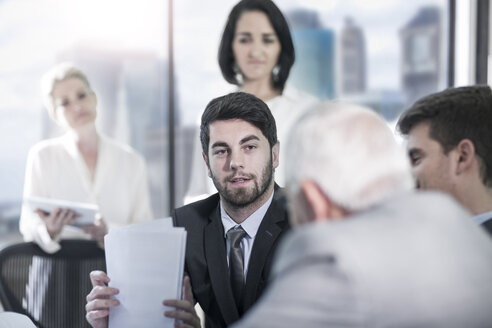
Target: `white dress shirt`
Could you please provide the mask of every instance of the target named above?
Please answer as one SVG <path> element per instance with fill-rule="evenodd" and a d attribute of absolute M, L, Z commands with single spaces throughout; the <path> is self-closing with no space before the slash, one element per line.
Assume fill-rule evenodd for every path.
<path fill-rule="evenodd" d="M 221 219 L 224 229 L 224 237 L 226 240 L 227 260 L 229 264 L 230 241 L 227 237 L 227 231 L 240 225 L 246 233 L 246 234 L 241 241 L 241 247 L 243 255 L 244 271 L 244 277 L 246 282 L 249 261 L 255 238 L 259 227 L 273 199 L 273 191 L 272 194 L 266 202 L 240 224 L 238 224 L 228 215 L 224 209 L 221 200 L 220 205 Z"/>
<path fill-rule="evenodd" d="M 109 229 L 113 227 L 122 226 L 152 218 L 145 165 L 143 158 L 130 147 L 100 135 L 97 163 L 93 179 L 91 179 L 89 171 L 85 162 L 76 145 L 73 135 L 69 133 L 60 137 L 42 141 L 32 147 L 29 153 L 27 163 L 24 190 L 24 197 L 34 196 L 97 204 L 101 215 Z M 58 251 L 60 247 L 59 239 L 90 238 L 80 228 L 72 226 L 65 226 L 57 238 L 51 239 L 44 223 L 29 207 L 23 205 L 20 221 L 20 230 L 26 241 L 36 241 L 44 251 L 52 253 Z"/>

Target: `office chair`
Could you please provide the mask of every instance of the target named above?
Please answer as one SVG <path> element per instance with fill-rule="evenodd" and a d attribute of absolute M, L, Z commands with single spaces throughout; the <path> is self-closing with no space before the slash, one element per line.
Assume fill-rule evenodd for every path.
<path fill-rule="evenodd" d="M 67 328 L 90 327 L 85 319 L 85 310 L 86 296 L 92 288 L 89 275 L 92 270 L 106 270 L 104 252 L 94 241 L 84 240 L 61 240 L 61 250 L 53 254 L 44 253 L 34 242 L 19 243 L 6 247 L 0 251 L 0 300 L 5 310 L 16 312 L 27 315 L 39 328 Z"/>

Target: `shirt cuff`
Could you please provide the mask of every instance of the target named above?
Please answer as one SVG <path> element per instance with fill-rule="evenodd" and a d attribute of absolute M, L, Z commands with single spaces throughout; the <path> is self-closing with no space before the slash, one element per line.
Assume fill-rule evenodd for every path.
<path fill-rule="evenodd" d="M 40 238 L 37 240 L 36 241 L 40 248 L 47 253 L 54 253 L 61 249 L 61 245 L 59 243 L 59 235 L 53 239 L 52 239 L 47 230 L 46 225 L 43 224 L 38 226 L 38 232 L 37 236 Z"/>

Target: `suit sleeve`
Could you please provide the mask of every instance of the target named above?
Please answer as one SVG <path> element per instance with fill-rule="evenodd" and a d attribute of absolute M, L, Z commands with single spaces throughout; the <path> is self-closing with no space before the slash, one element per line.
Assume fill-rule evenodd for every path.
<path fill-rule="evenodd" d="M 338 269 L 334 263 L 327 258 L 308 258 L 301 259 L 291 267 L 286 268 L 275 276 L 270 286 L 262 297 L 240 322 L 231 327 L 236 328 L 270 327 L 274 328 L 289 327 L 361 327 L 360 316 L 357 312 L 356 301 L 349 279 Z"/>

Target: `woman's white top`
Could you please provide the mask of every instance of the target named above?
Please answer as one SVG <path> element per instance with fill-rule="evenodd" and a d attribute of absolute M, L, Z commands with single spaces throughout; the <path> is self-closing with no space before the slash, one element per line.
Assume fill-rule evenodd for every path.
<path fill-rule="evenodd" d="M 109 229 L 142 221 L 152 219 L 152 214 L 144 159 L 130 147 L 119 143 L 99 134 L 98 157 L 93 181 L 85 162 L 77 147 L 72 135 L 66 134 L 60 137 L 42 141 L 32 147 L 28 156 L 25 179 L 24 192 L 24 197 L 33 196 L 97 204 L 99 208 L 99 213 Z M 72 226 L 65 226 L 55 240 L 51 238 L 44 223 L 38 215 L 27 206 L 23 205 L 20 221 L 20 229 L 25 241 L 35 241 L 46 252 L 53 253 L 60 249 L 59 239 L 91 238 L 82 229 Z"/>
<path fill-rule="evenodd" d="M 279 165 L 275 172 L 275 182 L 281 186 L 284 186 L 285 176 L 284 170 L 285 166 L 282 159 L 286 149 L 289 132 L 294 125 L 303 113 L 320 101 L 313 96 L 304 92 L 291 87 L 286 86 L 282 94 L 265 102 L 274 116 L 276 122 L 277 132 L 277 137 L 280 143 L 279 160 Z M 202 149 L 199 137 L 199 130 L 195 140 L 194 149 L 192 157 L 191 178 L 186 196 L 184 202 L 186 204 L 206 197 L 217 192 L 212 180 L 208 176 L 208 172 L 204 161 L 202 157 Z"/>

